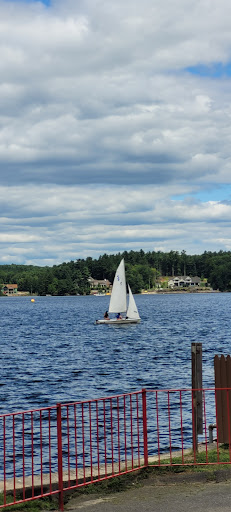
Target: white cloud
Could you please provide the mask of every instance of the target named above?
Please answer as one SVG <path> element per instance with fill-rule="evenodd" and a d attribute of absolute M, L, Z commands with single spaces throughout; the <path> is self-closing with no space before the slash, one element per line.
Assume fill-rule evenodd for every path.
<path fill-rule="evenodd" d="M 112 2 L 84 0 L 54 0 L 49 8 L 38 2 L 26 3 L 0 0 L 0 237 L 1 261 L 52 263 L 125 249 L 163 250 L 186 249 L 189 253 L 230 248 L 230 205 L 214 201 L 203 200 L 203 193 L 222 184 L 228 185 L 223 199 L 230 200 L 231 134 L 230 130 L 231 106 L 230 77 L 211 77 L 189 72 L 190 67 L 204 65 L 212 70 L 214 64 L 227 65 L 231 60 L 231 34 L 229 24 L 230 5 L 229 1 L 180 0 L 157 3 L 134 0 Z M 186 199 L 196 194 L 202 201 Z"/>
<path fill-rule="evenodd" d="M 24 262 L 28 264 L 53 264 L 81 257 L 91 256 L 96 257 L 103 253 L 111 253 L 126 250 L 176 250 L 186 249 L 188 253 L 199 253 L 205 250 L 229 249 L 231 236 L 231 202 L 222 203 L 215 201 L 204 202 L 192 200 L 173 200 L 169 198 L 170 189 L 164 186 L 156 188 L 144 185 L 140 187 L 119 187 L 119 198 L 117 187 L 45 187 L 24 186 L 12 189 L 12 202 L 17 206 L 12 210 L 8 202 L 11 192 L 10 188 L 0 187 L 0 199 L 8 213 L 6 217 L 0 217 L 0 233 L 1 255 L 0 262 L 4 262 L 7 255 L 8 261 L 17 263 Z M 188 189 L 181 188 L 177 192 L 184 192 Z M 176 186 L 170 191 L 175 194 Z"/>

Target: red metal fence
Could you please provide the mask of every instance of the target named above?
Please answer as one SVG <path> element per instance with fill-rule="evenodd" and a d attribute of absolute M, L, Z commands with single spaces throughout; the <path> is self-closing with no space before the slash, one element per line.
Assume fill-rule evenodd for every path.
<path fill-rule="evenodd" d="M 132 393 L 98 399 L 67 404 L 59 404 L 53 407 L 2 415 L 0 419 L 0 488 L 3 498 L 0 508 L 10 505 L 55 494 L 59 494 L 59 507 L 63 509 L 63 493 L 68 489 L 73 489 L 140 469 L 148 465 L 157 466 L 231 463 L 231 452 L 229 448 L 227 460 L 222 459 L 218 428 L 215 432 L 216 442 L 211 445 L 209 435 L 209 426 L 217 424 L 217 396 L 221 390 L 201 389 L 203 402 L 203 434 L 198 436 L 194 429 L 193 390 L 184 390 L 144 390 Z M 223 390 L 229 404 L 231 389 Z M 195 448 L 196 444 L 191 441 L 198 437 L 198 452 Z M 229 434 L 229 447 L 231 446 L 231 434 Z M 209 457 L 213 446 L 213 458 Z M 230 419 L 228 415 L 229 429 L 230 433 Z"/>

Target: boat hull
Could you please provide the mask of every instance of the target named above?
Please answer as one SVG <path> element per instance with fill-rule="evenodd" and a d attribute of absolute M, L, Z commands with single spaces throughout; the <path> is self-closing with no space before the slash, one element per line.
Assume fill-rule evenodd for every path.
<path fill-rule="evenodd" d="M 118 325 L 132 324 L 136 324 L 140 322 L 140 318 L 138 319 L 131 319 L 127 318 L 129 319 L 107 319 L 109 320 L 104 319 L 100 320 L 96 320 L 96 324 Z"/>

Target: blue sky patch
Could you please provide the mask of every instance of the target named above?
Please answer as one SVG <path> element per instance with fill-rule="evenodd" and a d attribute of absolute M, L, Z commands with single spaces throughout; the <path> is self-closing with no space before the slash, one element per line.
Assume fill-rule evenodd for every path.
<path fill-rule="evenodd" d="M 191 192 L 187 194 L 181 194 L 172 196 L 173 201 L 174 200 L 184 200 L 187 198 L 193 198 L 198 201 L 204 202 L 213 201 L 230 201 L 231 199 L 231 185 L 221 185 L 214 188 L 212 188 L 207 190 L 203 190 L 196 192 Z"/>
<path fill-rule="evenodd" d="M 231 62 L 230 62 L 226 64 L 218 63 L 214 63 L 209 66 L 201 65 L 194 66 L 188 67 L 187 66 L 186 71 L 192 74 L 207 77 L 215 78 L 226 77 L 230 77 L 231 75 Z"/>
<path fill-rule="evenodd" d="M 25 3 L 23 4 L 28 3 L 26 4 L 33 3 L 38 3 L 38 2 L 42 3 L 47 6 L 50 6 L 52 0 L 14 0 L 15 3 Z M 5 0 L 6 3 L 11 2 L 13 1 L 11 0 Z"/>

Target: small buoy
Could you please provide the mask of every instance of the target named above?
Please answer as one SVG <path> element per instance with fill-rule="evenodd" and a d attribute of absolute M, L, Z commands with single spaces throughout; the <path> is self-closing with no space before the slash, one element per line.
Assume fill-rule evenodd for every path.
<path fill-rule="evenodd" d="M 35 298 L 34 300 L 32 297 L 31 302 L 35 302 Z"/>

